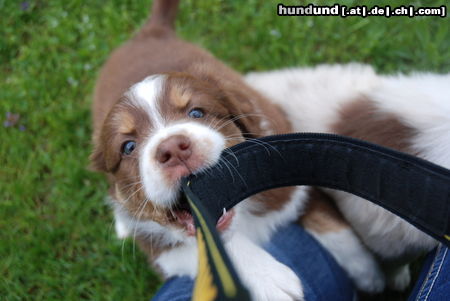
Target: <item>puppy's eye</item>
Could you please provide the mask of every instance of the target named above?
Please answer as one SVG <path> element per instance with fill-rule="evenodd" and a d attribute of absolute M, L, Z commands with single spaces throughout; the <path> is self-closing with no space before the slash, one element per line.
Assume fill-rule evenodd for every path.
<path fill-rule="evenodd" d="M 122 148 L 122 154 L 129 155 L 132 153 L 136 146 L 136 142 L 134 141 L 127 141 L 123 143 Z"/>
<path fill-rule="evenodd" d="M 189 111 L 188 116 L 192 118 L 200 118 L 204 117 L 204 111 L 202 109 L 196 108 Z"/>

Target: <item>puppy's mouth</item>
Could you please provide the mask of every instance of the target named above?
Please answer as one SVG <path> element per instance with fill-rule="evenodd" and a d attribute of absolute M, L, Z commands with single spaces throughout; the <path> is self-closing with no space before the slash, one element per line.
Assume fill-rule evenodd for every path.
<path fill-rule="evenodd" d="M 194 236 L 196 233 L 196 229 L 194 223 L 194 221 L 188 201 L 185 195 L 182 192 L 175 205 L 172 209 L 173 217 L 173 221 L 181 226 L 185 231 L 188 236 Z M 217 231 L 224 231 L 230 226 L 232 219 L 234 215 L 234 209 L 227 211 L 224 209 L 222 216 L 219 219 L 216 225 Z"/>

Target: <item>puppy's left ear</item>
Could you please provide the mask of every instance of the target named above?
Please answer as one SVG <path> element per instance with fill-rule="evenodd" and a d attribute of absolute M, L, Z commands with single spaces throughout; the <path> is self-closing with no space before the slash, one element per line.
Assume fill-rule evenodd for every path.
<path fill-rule="evenodd" d="M 105 158 L 103 151 L 102 152 L 97 144 L 89 158 L 90 162 L 89 169 L 93 171 L 101 172 L 105 172 L 107 169 Z"/>

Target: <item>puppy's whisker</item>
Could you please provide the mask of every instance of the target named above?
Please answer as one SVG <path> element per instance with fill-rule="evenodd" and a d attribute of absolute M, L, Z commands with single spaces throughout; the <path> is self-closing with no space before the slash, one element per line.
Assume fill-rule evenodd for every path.
<path fill-rule="evenodd" d="M 228 149 L 225 149 L 224 152 L 234 157 L 236 161 L 236 165 L 239 166 L 240 164 L 239 165 L 239 160 L 235 154 L 234 153 L 234 152 Z"/>
<path fill-rule="evenodd" d="M 255 138 L 253 139 L 246 140 L 253 143 L 259 144 L 265 147 L 265 148 L 269 155 L 270 155 L 270 150 L 269 152 L 268 147 L 272 149 L 274 151 L 282 158 L 283 158 L 283 155 L 273 146 L 268 143 Z"/>
<path fill-rule="evenodd" d="M 116 181 L 116 183 L 120 184 L 121 183 L 125 183 L 129 181 L 132 181 L 137 180 L 141 181 L 140 176 L 128 176 L 130 177 L 125 177 Z"/>
<path fill-rule="evenodd" d="M 228 165 L 229 164 L 222 156 L 219 161 L 224 163 L 225 167 L 227 168 L 229 172 L 232 177 L 232 182 L 234 183 L 235 181 L 234 176 L 232 171 Z"/>
<path fill-rule="evenodd" d="M 218 131 L 219 130 L 225 126 L 225 125 L 238 119 L 240 119 L 236 117 L 238 116 L 228 115 L 218 120 L 218 121 L 213 128 L 213 129 Z"/>
<path fill-rule="evenodd" d="M 121 179 L 117 180 L 117 183 L 127 182 L 127 181 L 139 179 L 141 177 L 139 176 L 128 176 L 130 177 L 125 177 Z"/>
<path fill-rule="evenodd" d="M 144 208 L 145 204 L 145 203 L 147 199 L 146 197 L 145 199 L 141 201 L 136 211 L 137 212 L 134 212 L 132 217 L 133 217 L 134 220 L 139 221 L 140 219 L 139 213 L 140 214 L 143 206 Z"/>
<path fill-rule="evenodd" d="M 228 120 L 223 124 L 219 127 L 218 127 L 214 129 L 218 131 L 230 123 L 234 122 L 240 119 L 250 117 L 265 117 L 261 114 L 253 114 L 247 113 L 249 114 L 242 114 L 238 115 L 233 118 Z"/>
<path fill-rule="evenodd" d="M 244 135 L 252 135 L 256 136 L 260 135 L 260 133 L 250 132 L 241 132 L 241 133 L 233 135 L 229 135 L 224 138 L 235 137 L 244 137 Z"/>
<path fill-rule="evenodd" d="M 120 188 L 123 189 L 125 189 L 123 190 L 127 189 L 132 186 L 138 186 L 139 184 L 142 185 L 143 183 L 141 180 L 136 182 L 130 183 Z"/>
<path fill-rule="evenodd" d="M 238 120 L 246 117 L 247 116 L 239 115 L 235 117 L 234 117 L 231 119 L 229 119 L 225 121 L 221 124 L 216 126 L 214 129 L 218 131 L 219 131 L 223 128 L 229 124 L 234 122 Z"/>
<path fill-rule="evenodd" d="M 220 159 L 215 163 L 219 166 L 219 169 L 222 173 L 223 174 L 222 168 L 223 170 L 222 164 L 222 160 L 223 162 L 222 158 L 218 158 Z M 207 167 L 207 168 L 203 171 L 209 175 L 211 175 L 211 170 L 214 165 L 211 165 Z"/>
<path fill-rule="evenodd" d="M 216 129 L 217 126 L 222 122 L 224 122 L 229 119 L 232 115 L 227 115 L 219 119 L 214 121 L 214 124 L 210 123 L 211 128 Z"/>
<path fill-rule="evenodd" d="M 130 199 L 144 188 L 144 187 L 142 184 L 141 187 L 131 194 L 128 198 L 123 201 L 125 203 L 127 203 Z"/>
<path fill-rule="evenodd" d="M 247 183 L 235 166 L 225 158 L 223 157 L 221 158 L 225 161 L 223 162 L 228 162 L 227 166 L 231 166 L 234 170 L 235 172 L 239 177 L 243 183 L 247 186 L 248 186 Z M 232 171 L 230 169 L 230 174 L 232 175 L 233 183 L 234 181 L 234 176 Z"/>
<path fill-rule="evenodd" d="M 141 209 L 138 217 L 137 218 L 134 228 L 133 237 L 133 257 L 135 260 L 135 256 L 136 252 L 135 253 L 136 247 L 136 242 L 137 226 L 140 221 L 141 218 L 145 208 L 148 202 L 148 200 L 146 199 L 144 199 L 142 208 Z"/>

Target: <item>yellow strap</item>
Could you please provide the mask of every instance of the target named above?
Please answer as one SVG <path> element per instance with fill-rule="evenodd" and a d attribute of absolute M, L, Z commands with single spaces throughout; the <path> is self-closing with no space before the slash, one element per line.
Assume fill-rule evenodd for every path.
<path fill-rule="evenodd" d="M 213 301 L 217 296 L 217 288 L 213 282 L 213 277 L 211 273 L 211 269 L 208 262 L 207 258 L 205 242 L 202 233 L 198 227 L 197 232 L 198 251 L 199 261 L 199 269 L 195 287 L 194 286 L 194 290 L 192 300 L 195 301 Z"/>
<path fill-rule="evenodd" d="M 201 227 L 205 234 L 205 238 L 206 244 L 209 248 L 215 266 L 221 282 L 224 289 L 224 292 L 227 297 L 234 297 L 237 293 L 237 289 L 233 279 L 215 243 L 211 233 L 207 226 L 206 222 L 198 209 L 194 203 L 188 198 L 191 207 L 198 219 Z M 206 253 L 203 255 L 206 256 Z"/>

